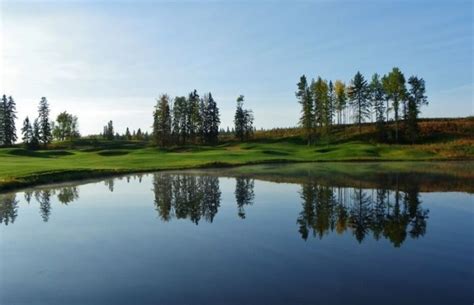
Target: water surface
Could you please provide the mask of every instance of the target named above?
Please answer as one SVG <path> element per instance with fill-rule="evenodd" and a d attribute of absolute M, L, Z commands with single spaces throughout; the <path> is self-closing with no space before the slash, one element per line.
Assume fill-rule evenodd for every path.
<path fill-rule="evenodd" d="M 40 187 L 0 195 L 0 304 L 328 304 L 471 304 L 474 300 L 474 216 L 472 163 L 446 163 L 354 164 L 331 164 L 265 165 L 241 168 L 133 175 L 99 181 L 87 181 Z"/>

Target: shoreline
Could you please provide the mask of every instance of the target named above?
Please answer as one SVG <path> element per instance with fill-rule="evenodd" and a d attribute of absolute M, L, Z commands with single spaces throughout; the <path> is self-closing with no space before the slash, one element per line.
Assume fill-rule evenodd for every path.
<path fill-rule="evenodd" d="M 315 163 L 384 163 L 399 162 L 403 163 L 414 162 L 424 163 L 451 162 L 474 162 L 474 158 L 446 158 L 424 159 L 368 159 L 316 160 L 272 159 L 251 161 L 239 163 L 219 162 L 211 162 L 190 166 L 164 167 L 160 167 L 141 169 L 137 168 L 121 169 L 70 169 L 54 171 L 46 171 L 20 177 L 12 177 L 12 180 L 0 181 L 0 194 L 32 187 L 59 183 L 63 183 L 102 178 L 112 177 L 116 177 L 124 175 L 168 171 L 174 171 L 198 169 L 209 169 L 228 168 L 268 164 Z"/>

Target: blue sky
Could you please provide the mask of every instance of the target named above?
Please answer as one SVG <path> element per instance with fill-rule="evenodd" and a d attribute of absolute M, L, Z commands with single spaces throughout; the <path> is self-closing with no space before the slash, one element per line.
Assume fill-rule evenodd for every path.
<path fill-rule="evenodd" d="M 1 2 L 0 26 L 1 59 L 0 68 L 2 93 L 14 96 L 18 105 L 19 124 L 27 114 L 34 118 L 40 97 L 45 96 L 49 98 L 53 116 L 64 110 L 78 115 L 82 134 L 98 133 L 109 119 L 121 133 L 126 127 L 150 129 L 155 100 L 160 94 L 187 95 L 194 87 L 201 94 L 211 91 L 221 109 L 222 127 L 231 126 L 236 96 L 245 94 L 247 107 L 254 109 L 256 127 L 296 126 L 300 110 L 293 94 L 300 74 L 348 82 L 359 69 L 368 79 L 375 71 L 383 75 L 396 65 L 408 76 L 415 74 L 425 79 L 430 105 L 423 110 L 423 117 L 473 115 L 473 1 L 284 1 L 212 2 L 208 1 L 174 2 L 150 1 L 2 1 Z"/>

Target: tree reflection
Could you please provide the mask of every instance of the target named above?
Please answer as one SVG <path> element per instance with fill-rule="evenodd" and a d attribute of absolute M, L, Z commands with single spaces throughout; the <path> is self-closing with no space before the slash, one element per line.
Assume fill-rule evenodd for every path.
<path fill-rule="evenodd" d="M 340 235 L 349 229 L 360 244 L 368 234 L 372 233 L 376 241 L 382 236 L 388 239 L 396 247 L 400 247 L 405 240 L 408 234 L 414 239 L 424 235 L 426 231 L 427 220 L 429 211 L 421 207 L 418 187 L 415 185 L 403 192 L 398 189 L 392 192 L 386 189 L 365 190 L 361 188 L 335 188 L 319 185 L 314 181 L 301 185 L 300 196 L 302 200 L 302 210 L 297 220 L 301 237 L 306 240 L 310 233 L 321 238 L 325 235 L 335 230 Z"/>
<path fill-rule="evenodd" d="M 58 190 L 58 194 L 57 195 L 58 201 L 66 205 L 70 203 L 79 198 L 79 193 L 77 187 L 71 186 L 73 187 L 64 187 Z"/>
<path fill-rule="evenodd" d="M 3 224 L 2 223 L 6 225 L 11 224 L 13 224 L 18 214 L 18 201 L 16 198 L 16 194 L 3 194 L 5 195 L 0 195 L 0 224 Z"/>
<path fill-rule="evenodd" d="M 246 216 L 244 207 L 247 205 L 252 205 L 255 196 L 254 191 L 254 179 L 247 177 L 236 177 L 236 183 L 235 192 L 234 192 L 238 208 L 238 216 L 244 220 Z"/>
<path fill-rule="evenodd" d="M 153 190 L 155 197 L 154 204 L 157 212 L 162 220 L 168 221 L 173 218 L 182 219 L 189 219 L 197 225 L 202 218 L 208 222 L 213 222 L 214 218 L 218 211 L 220 205 L 221 195 L 218 178 L 213 176 L 174 175 L 172 174 L 155 174 L 153 180 Z"/>
<path fill-rule="evenodd" d="M 51 214 L 51 201 L 50 203 L 52 193 L 55 191 L 48 189 L 47 190 L 35 191 L 34 195 L 37 202 L 39 203 L 40 207 L 40 214 L 44 222 L 48 221 Z"/>

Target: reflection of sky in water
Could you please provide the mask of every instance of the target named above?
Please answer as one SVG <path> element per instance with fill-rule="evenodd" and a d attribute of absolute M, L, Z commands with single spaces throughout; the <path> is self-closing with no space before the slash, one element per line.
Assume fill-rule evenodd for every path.
<path fill-rule="evenodd" d="M 427 210 L 426 233 L 413 239 L 409 233 L 398 247 L 383 235 L 376 241 L 371 230 L 358 242 L 351 227 L 338 235 L 336 227 L 329 226 L 321 238 L 309 231 L 307 240 L 302 239 L 299 222 L 305 212 L 304 191 L 311 196 L 323 198 L 321 185 L 309 183 L 303 184 L 275 183 L 247 178 L 227 178 L 151 174 L 142 176 L 141 183 L 135 178 L 110 179 L 78 186 L 70 185 L 51 188 L 49 216 L 46 223 L 40 212 L 45 189 L 37 188 L 37 197 L 33 191 L 29 205 L 25 199 L 25 191 L 17 193 L 17 216 L 14 223 L 0 226 L 1 255 L 0 303 L 55 304 L 73 303 L 90 304 L 196 303 L 201 304 L 245 303 L 306 304 L 317 302 L 336 304 L 379 302 L 382 297 L 385 303 L 452 304 L 472 301 L 471 287 L 474 280 L 474 231 L 472 195 L 456 192 L 419 194 L 419 209 Z M 169 221 L 163 221 L 163 206 L 156 204 L 167 191 L 192 199 L 208 198 L 211 202 L 177 203 L 171 199 Z M 321 216 L 327 207 L 319 199 L 311 210 L 321 226 L 327 219 Z M 355 197 L 351 194 L 346 201 L 348 213 L 355 205 Z M 362 193 L 372 196 L 378 190 L 364 189 Z M 346 188 L 342 192 L 357 194 L 358 189 Z M 155 192 L 164 183 L 170 183 L 171 187 Z M 206 218 L 210 210 L 213 214 L 212 223 Z M 199 216 L 197 226 L 191 215 Z M 395 198 L 393 190 L 390 197 L 392 205 Z M 178 176 L 181 182 L 173 186 Z M 400 193 L 401 202 L 405 193 Z"/>

